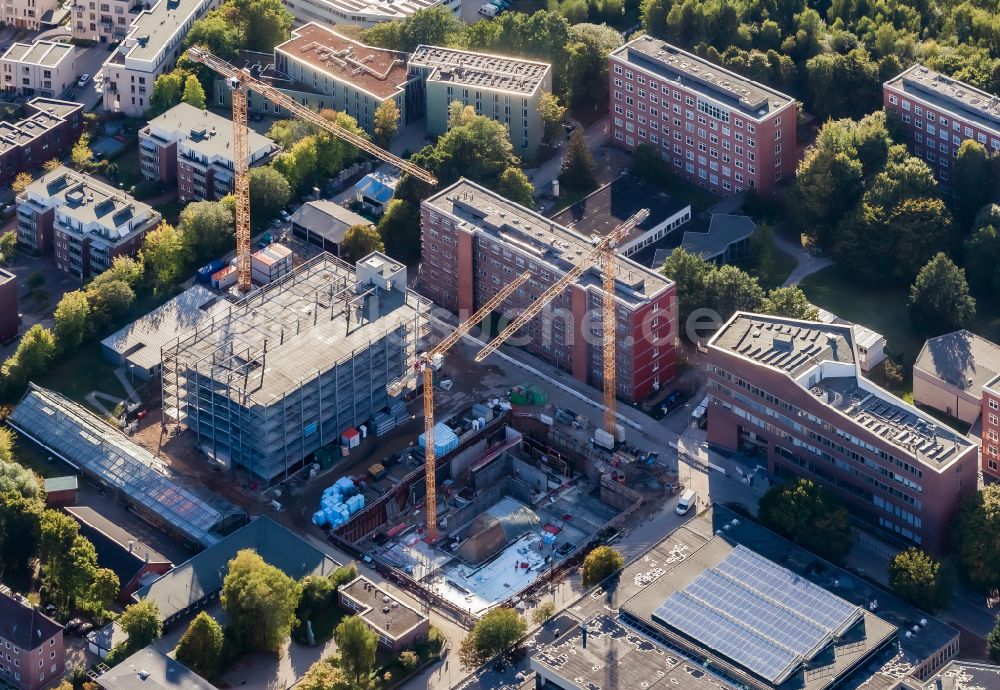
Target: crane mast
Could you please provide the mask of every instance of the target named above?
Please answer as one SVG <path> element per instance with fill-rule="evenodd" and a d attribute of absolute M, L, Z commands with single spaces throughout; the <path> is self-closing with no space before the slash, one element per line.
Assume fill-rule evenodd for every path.
<path fill-rule="evenodd" d="M 246 86 L 237 78 L 230 80 L 232 90 L 234 137 L 234 195 L 236 199 L 236 220 L 235 225 L 238 289 L 243 293 L 249 292 L 252 286 L 251 279 L 250 252 L 250 202 L 248 164 L 249 147 L 248 143 L 247 102 L 248 96 Z"/>

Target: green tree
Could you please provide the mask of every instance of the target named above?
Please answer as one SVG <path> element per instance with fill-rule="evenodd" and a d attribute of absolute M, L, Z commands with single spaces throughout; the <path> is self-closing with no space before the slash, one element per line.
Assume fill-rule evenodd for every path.
<path fill-rule="evenodd" d="M 534 186 L 527 176 L 521 169 L 514 167 L 509 167 L 500 174 L 496 184 L 495 191 L 506 198 L 529 209 L 534 207 Z"/>
<path fill-rule="evenodd" d="M 229 562 L 220 597 L 235 643 L 239 649 L 264 651 L 276 653 L 288 637 L 295 622 L 295 613 L 300 592 L 298 584 L 277 568 L 264 562 L 262 558 L 252 550 L 243 549 Z"/>
<path fill-rule="evenodd" d="M 96 283 L 119 280 L 126 283 L 130 287 L 134 289 L 140 285 L 144 275 L 144 267 L 141 262 L 141 258 L 137 260 L 127 256 L 117 256 L 113 260 L 110 268 L 95 277 L 89 285 L 92 286 Z"/>
<path fill-rule="evenodd" d="M 375 142 L 381 147 L 386 148 L 395 136 L 398 130 L 400 117 L 400 111 L 394 100 L 388 99 L 379 104 L 374 113 L 374 126 Z"/>
<path fill-rule="evenodd" d="M 352 685 L 344 675 L 344 671 L 333 663 L 333 657 L 325 659 L 320 659 L 311 666 L 300 681 L 295 686 L 297 690 L 356 690 L 357 686 Z M 392 24 L 398 22 L 386 22 Z"/>
<path fill-rule="evenodd" d="M 180 640 L 175 652 L 176 659 L 207 680 L 213 678 L 218 671 L 222 653 L 224 637 L 222 627 L 210 616 L 205 611 L 201 611 L 190 624 Z"/>
<path fill-rule="evenodd" d="M 804 292 L 797 286 L 775 288 L 769 291 L 762 307 L 764 313 L 776 316 L 814 321 L 818 320 L 818 309 L 810 304 Z"/>
<path fill-rule="evenodd" d="M 419 656 L 415 652 L 408 650 L 401 652 L 398 659 L 401 667 L 403 668 L 404 672 L 410 672 L 416 669 L 420 662 Z"/>
<path fill-rule="evenodd" d="M 39 324 L 34 324 L 22 337 L 14 354 L 9 357 L 0 368 L 0 388 L 9 392 L 15 392 L 23 388 L 30 379 L 45 372 L 56 351 L 56 342 L 53 333 Z"/>
<path fill-rule="evenodd" d="M 374 251 L 384 252 L 385 248 L 381 236 L 376 228 L 370 224 L 358 224 L 350 227 L 346 230 L 340 247 L 342 257 L 353 264 Z"/>
<path fill-rule="evenodd" d="M 140 257 L 152 284 L 156 292 L 162 292 L 168 290 L 177 282 L 183 271 L 187 258 L 183 237 L 174 227 L 162 221 L 158 228 L 150 232 L 146 236 L 140 253 Z"/>
<path fill-rule="evenodd" d="M 984 590 L 1000 587 L 1000 484 L 988 484 L 980 491 L 963 501 L 953 524 L 952 530 L 954 545 L 960 571 L 973 585 Z"/>
<path fill-rule="evenodd" d="M 378 230 L 388 254 L 395 259 L 408 263 L 415 261 L 420 255 L 420 217 L 416 206 L 409 202 L 397 198 L 390 201 L 378 225 Z"/>
<path fill-rule="evenodd" d="M 15 177 L 13 182 L 11 188 L 15 195 L 19 195 L 25 191 L 29 185 L 33 182 L 33 178 L 29 172 L 19 172 Z"/>
<path fill-rule="evenodd" d="M 22 578 L 32 573 L 31 561 L 37 554 L 39 549 L 41 516 L 44 508 L 40 497 L 27 495 L 14 490 L 5 489 L 0 494 L 0 574 L 10 578 Z M 21 467 L 11 463 L 16 469 Z"/>
<path fill-rule="evenodd" d="M 177 70 L 159 75 L 154 81 L 152 94 L 149 100 L 149 107 L 146 117 L 151 118 L 163 113 L 181 102 L 185 84 L 181 73 Z"/>
<path fill-rule="evenodd" d="M 792 216 L 810 238 L 822 245 L 828 245 L 833 238 L 833 230 L 846 211 L 857 203 L 863 192 L 863 176 L 861 163 L 848 152 L 823 150 L 815 147 L 808 151 L 798 167 L 797 174 L 789 192 L 789 208 Z"/>
<path fill-rule="evenodd" d="M 104 280 L 99 282 L 95 281 L 88 285 L 84 292 L 89 303 L 94 328 L 99 331 L 115 322 L 128 312 L 135 300 L 135 292 L 129 284 L 121 280 Z"/>
<path fill-rule="evenodd" d="M 186 255 L 192 257 L 198 263 L 224 253 L 232 247 L 234 240 L 234 217 L 222 203 L 214 201 L 201 201 L 188 204 L 182 211 L 179 219 L 178 230 L 182 238 Z"/>
<path fill-rule="evenodd" d="M 436 6 L 431 8 L 421 9 L 399 22 L 386 22 L 378 24 L 365 30 L 361 39 L 367 44 L 404 52 L 412 52 L 420 45 L 452 45 L 455 38 L 463 35 L 464 27 L 461 22 L 447 7 Z"/>
<path fill-rule="evenodd" d="M 276 216 L 281 209 L 291 201 L 292 190 L 288 182 L 280 172 L 269 166 L 261 166 L 250 169 L 249 182 L 251 201 L 251 217 L 254 223 L 258 225 Z"/>
<path fill-rule="evenodd" d="M 523 618 L 512 608 L 493 608 L 479 619 L 459 647 L 459 659 L 467 671 L 477 667 L 495 655 L 508 650 L 524 635 L 527 627 Z"/>
<path fill-rule="evenodd" d="M 608 55 L 622 45 L 622 37 L 620 33 L 606 24 L 576 23 L 568 28 L 568 38 L 563 56 L 554 55 L 564 66 L 561 70 L 561 91 L 563 103 L 579 108 L 591 105 L 595 106 L 606 105 L 609 97 L 608 84 Z M 553 25 L 554 31 L 559 34 L 559 26 Z"/>
<path fill-rule="evenodd" d="M 62 162 L 57 158 L 52 158 L 45 162 L 42 167 L 45 173 L 49 173 L 54 171 L 62 166 Z"/>
<path fill-rule="evenodd" d="M 0 263 L 8 263 L 12 261 L 17 245 L 17 236 L 15 231 L 11 231 L 4 233 L 0 233 Z"/>
<path fill-rule="evenodd" d="M 204 47 L 217 56 L 223 59 L 231 60 L 237 56 L 239 48 L 243 41 L 241 27 L 228 19 L 226 10 L 218 9 L 210 12 L 193 23 L 185 38 L 184 43 L 186 47 L 197 46 Z M 180 89 L 178 88 L 178 103 L 180 96 Z"/>
<path fill-rule="evenodd" d="M 848 554 L 851 544 L 850 518 L 846 509 L 835 500 L 824 488 L 806 479 L 798 480 L 773 487 L 759 499 L 758 517 L 765 526 L 823 557 L 838 561 Z"/>
<path fill-rule="evenodd" d="M 286 150 L 291 148 L 299 141 L 308 136 L 313 136 L 317 133 L 317 129 L 312 123 L 293 118 L 291 119 L 275 120 L 268 131 L 267 136 L 280 146 Z"/>
<path fill-rule="evenodd" d="M 357 566 L 351 562 L 350 564 L 336 568 L 329 576 L 329 580 L 332 586 L 335 590 L 342 585 L 347 584 L 357 578 L 358 574 Z"/>
<path fill-rule="evenodd" d="M 92 587 L 97 570 L 96 551 L 92 543 L 78 534 L 78 527 L 73 519 L 47 509 L 42 515 L 40 527 L 40 559 L 42 563 L 43 586 L 48 599 L 61 608 L 71 610 L 90 599 Z M 72 527 L 55 517 L 57 515 L 74 523 Z"/>
<path fill-rule="evenodd" d="M 582 568 L 582 584 L 586 589 L 602 582 L 612 574 L 624 568 L 624 560 L 623 555 L 610 547 L 602 545 L 594 548 L 589 552 L 584 560 Z"/>
<path fill-rule="evenodd" d="M 91 327 L 91 311 L 90 304 L 84 291 L 76 290 L 64 294 L 57 306 L 54 313 L 54 332 L 58 346 L 64 352 L 74 352 L 89 334 Z"/>
<path fill-rule="evenodd" d="M 294 18 L 280 0 L 230 0 L 228 4 L 230 8 L 230 17 L 242 30 L 243 40 L 239 48 L 262 52 L 271 52 L 275 46 L 288 39 Z"/>
<path fill-rule="evenodd" d="M 558 140 L 560 136 L 562 127 L 561 126 L 567 114 L 567 108 L 561 104 L 557 96 L 546 92 L 541 95 L 538 105 L 538 110 L 544 129 L 543 140 L 547 143 L 552 143 Z"/>
<path fill-rule="evenodd" d="M 535 624 L 540 625 L 552 618 L 556 610 L 555 604 L 551 602 L 545 602 L 536 607 L 532 614 L 532 619 Z"/>
<path fill-rule="evenodd" d="M 983 205 L 979 211 L 973 223 L 973 229 L 979 229 L 990 225 L 996 228 L 1000 228 L 1000 204 L 994 203 Z"/>
<path fill-rule="evenodd" d="M 462 106 L 461 102 L 454 101 L 449 108 L 449 129 L 434 145 L 428 146 L 413 156 L 412 161 L 435 174 L 442 186 L 464 177 L 492 188 L 506 168 L 518 166 L 518 159 L 514 156 L 507 129 L 502 123 L 477 114 L 472 106 Z"/>
<path fill-rule="evenodd" d="M 103 621 L 109 617 L 109 611 L 117 598 L 121 589 L 119 577 L 113 570 L 106 568 L 98 568 L 95 572 L 87 597 L 89 604 L 87 608 Z"/>
<path fill-rule="evenodd" d="M 691 253 L 677 246 L 663 264 L 661 271 L 665 277 L 669 278 L 675 282 L 678 304 L 679 321 L 678 328 L 686 332 L 688 321 L 693 311 L 707 306 L 706 283 L 709 274 L 715 270 L 713 265 L 704 260 L 700 255 Z"/>
<path fill-rule="evenodd" d="M 312 184 L 318 173 L 318 163 L 317 136 L 306 136 L 298 141 L 289 149 L 277 155 L 270 165 L 285 178 L 292 192 L 300 192 Z"/>
<path fill-rule="evenodd" d="M 204 109 L 206 106 L 206 96 L 205 91 L 196 75 L 190 73 L 186 78 L 181 101 L 199 109 Z"/>
<path fill-rule="evenodd" d="M 561 184 L 568 190 L 578 192 L 587 192 L 597 187 L 598 183 L 595 161 L 584 136 L 578 127 L 571 135 L 562 163 L 559 178 Z"/>
<path fill-rule="evenodd" d="M 131 652 L 137 651 L 147 646 L 162 635 L 162 623 L 158 606 L 154 600 L 144 599 L 127 607 L 118 620 L 119 624 L 127 636 L 126 648 Z"/>
<path fill-rule="evenodd" d="M 335 598 L 336 587 L 330 578 L 319 576 L 307 576 L 301 580 L 301 593 L 295 614 L 298 622 L 296 628 L 296 639 L 306 640 L 305 632 L 307 624 L 314 616 L 323 612 L 332 604 Z"/>
<path fill-rule="evenodd" d="M 1000 294 L 1000 233 L 994 225 L 987 225 L 976 230 L 965 244 L 965 268 L 970 288 L 972 292 L 983 297 Z"/>
<path fill-rule="evenodd" d="M 940 563 L 918 548 L 910 548 L 896 553 L 889 567 L 889 583 L 894 592 L 905 600 L 922 609 L 932 612 L 946 606 L 950 600 L 952 592 L 951 583 Z"/>
<path fill-rule="evenodd" d="M 958 267 L 944 254 L 939 252 L 921 269 L 911 287 L 908 308 L 910 317 L 918 328 L 929 335 L 937 335 L 966 326 L 976 317 L 976 300 L 970 296 L 964 270 Z"/>
<path fill-rule="evenodd" d="M 877 67 L 864 49 L 860 48 L 843 55 L 832 53 L 823 53 L 809 59 L 806 65 L 812 107 L 822 118 L 837 117 L 858 117 L 874 109 L 879 99 L 879 88 L 880 82 Z"/>
<path fill-rule="evenodd" d="M 970 226 L 981 208 L 993 200 L 997 195 L 997 185 L 1000 184 L 1000 179 L 994 179 L 996 166 L 991 160 L 986 148 L 978 142 L 967 138 L 960 146 L 951 174 L 952 187 L 956 197 L 955 205 L 957 218 L 964 228 Z"/>
<path fill-rule="evenodd" d="M 998 618 L 994 627 L 986 638 L 987 650 L 990 661 L 996 664 L 1000 664 L 1000 618 Z"/>
<path fill-rule="evenodd" d="M 729 319 L 736 311 L 759 312 L 764 304 L 766 294 L 756 278 L 732 265 L 724 265 L 713 270 L 706 276 L 705 285 L 706 306 L 716 311 L 724 321 Z"/>
<path fill-rule="evenodd" d="M 71 154 L 71 159 L 75 168 L 80 171 L 84 171 L 90 168 L 93 162 L 93 152 L 90 147 L 90 136 L 85 131 L 80 137 L 72 149 Z"/>
<path fill-rule="evenodd" d="M 13 447 L 15 437 L 13 432 L 8 428 L 0 427 L 0 494 L 12 493 L 30 499 L 41 498 L 41 487 L 37 475 L 29 469 L 18 463 L 14 460 Z"/>
<path fill-rule="evenodd" d="M 341 666 L 349 677 L 357 684 L 363 679 L 369 677 L 375 666 L 375 660 L 378 642 L 378 637 L 365 623 L 359 616 L 348 616 L 339 623 L 334 633 L 334 637 L 338 650 Z"/>

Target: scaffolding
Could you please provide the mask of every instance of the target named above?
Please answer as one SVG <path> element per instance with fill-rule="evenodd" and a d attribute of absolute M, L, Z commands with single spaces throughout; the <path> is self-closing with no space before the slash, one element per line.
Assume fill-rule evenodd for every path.
<path fill-rule="evenodd" d="M 205 454 L 232 467 L 242 466 L 268 483 L 297 469 L 311 452 L 339 440 L 342 431 L 361 424 L 390 403 L 386 385 L 400 377 L 417 354 L 417 343 L 429 332 L 429 302 L 405 288 L 405 267 L 398 285 L 359 282 L 355 268 L 326 252 L 305 263 L 283 278 L 246 296 L 206 324 L 166 345 L 162 351 L 163 424 L 180 428 L 181 424 L 194 431 Z"/>

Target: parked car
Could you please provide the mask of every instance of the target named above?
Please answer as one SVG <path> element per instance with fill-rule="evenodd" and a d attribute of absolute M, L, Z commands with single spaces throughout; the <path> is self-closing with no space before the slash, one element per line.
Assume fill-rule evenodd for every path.
<path fill-rule="evenodd" d="M 90 81 L 91 75 L 88 73 L 84 73 L 79 79 L 77 83 L 78 87 L 83 87 Z"/>

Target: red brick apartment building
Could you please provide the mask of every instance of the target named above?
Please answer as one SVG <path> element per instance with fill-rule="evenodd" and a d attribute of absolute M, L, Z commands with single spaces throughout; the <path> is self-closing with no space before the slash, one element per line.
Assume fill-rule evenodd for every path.
<path fill-rule="evenodd" d="M 805 477 L 827 487 L 846 503 L 853 516 L 875 530 L 941 555 L 949 546 L 949 526 L 959 502 L 977 490 L 978 449 L 967 438 L 861 377 L 853 327 L 742 313 L 735 314 L 709 342 L 709 442 L 731 450 L 755 450 L 766 456 L 769 470 L 784 477 Z"/>
<path fill-rule="evenodd" d="M 985 474 L 1000 480 L 1000 375 L 984 386 L 982 398 L 982 469 Z"/>
<path fill-rule="evenodd" d="M 514 277 L 528 270 L 534 277 L 509 297 L 500 311 L 513 316 L 532 303 L 592 246 L 590 239 L 474 183 L 463 179 L 424 201 L 421 208 L 422 260 L 419 273 L 421 290 L 434 301 L 465 319 Z M 618 397 L 631 401 L 642 400 L 676 376 L 676 359 L 677 311 L 675 283 L 628 258 L 620 257 L 616 263 L 618 363 Z M 601 274 L 594 265 L 522 330 L 520 344 L 536 355 L 595 387 L 602 384 L 601 319 Z"/>
<path fill-rule="evenodd" d="M 609 55 L 609 75 L 612 112 L 610 134 L 613 144 L 631 151 L 641 144 L 653 145 L 679 176 L 722 195 L 731 195 L 751 188 L 767 196 L 779 181 L 793 177 L 797 160 L 796 136 L 797 104 L 793 98 L 650 36 L 643 36 L 614 51 Z"/>
<path fill-rule="evenodd" d="M 25 107 L 29 115 L 18 122 L 0 122 L 0 186 L 9 188 L 18 173 L 36 169 L 49 160 L 62 157 L 78 139 L 83 129 L 82 104 L 39 97 L 28 101 Z"/>
<path fill-rule="evenodd" d="M 63 627 L 27 604 L 4 591 L 0 591 L 0 681 L 22 690 L 37 690 L 50 684 L 63 674 L 65 653 L 63 638 Z"/>
<path fill-rule="evenodd" d="M 926 160 L 944 188 L 949 186 L 950 170 L 953 165 L 962 141 L 970 139 L 983 145 L 992 155 L 1000 154 L 1000 97 L 955 80 L 919 64 L 915 64 L 883 85 L 884 107 L 900 116 L 908 132 L 908 144 L 913 154 Z"/>

